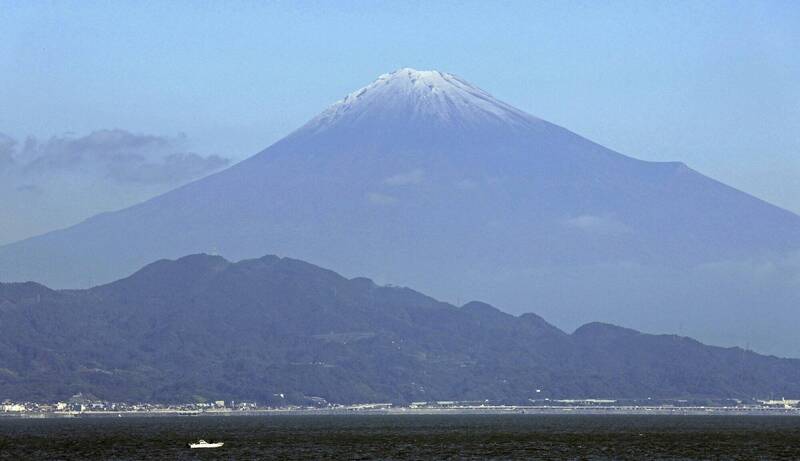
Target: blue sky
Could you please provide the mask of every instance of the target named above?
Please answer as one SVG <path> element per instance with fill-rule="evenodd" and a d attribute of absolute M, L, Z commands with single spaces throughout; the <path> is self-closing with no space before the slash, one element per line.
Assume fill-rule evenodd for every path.
<path fill-rule="evenodd" d="M 0 132 L 20 141 L 30 134 L 42 139 L 71 132 L 80 137 L 97 130 L 116 128 L 136 133 L 184 139 L 192 152 L 238 159 L 253 154 L 297 127 L 337 99 L 389 71 L 403 66 L 452 72 L 523 110 L 568 128 L 617 151 L 643 159 L 683 161 L 695 169 L 796 212 L 800 210 L 800 3 L 791 1 L 655 2 L 268 2 L 44 2 L 0 1 Z"/>

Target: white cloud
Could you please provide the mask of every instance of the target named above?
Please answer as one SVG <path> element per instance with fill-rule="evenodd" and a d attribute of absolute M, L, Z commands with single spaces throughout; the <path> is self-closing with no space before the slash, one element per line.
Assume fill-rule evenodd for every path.
<path fill-rule="evenodd" d="M 598 234 L 613 235 L 628 233 L 632 231 L 627 225 L 611 216 L 581 215 L 566 220 L 564 224 L 568 227 L 579 229 L 586 232 Z"/>
<path fill-rule="evenodd" d="M 795 251 L 784 255 L 773 255 L 756 258 L 708 263 L 697 266 L 694 270 L 699 274 L 713 275 L 727 279 L 747 280 L 757 282 L 781 281 L 796 286 L 800 289 L 800 251 Z"/>
<path fill-rule="evenodd" d="M 181 136 L 174 138 L 160 136 L 137 134 L 118 129 L 110 130 L 99 130 L 82 137 L 64 136 L 54 136 L 42 143 L 33 138 L 28 139 L 18 158 L 17 162 L 20 172 L 30 178 L 55 174 L 85 174 L 122 183 L 152 183 L 175 184 L 204 175 L 227 166 L 231 160 L 215 155 L 204 156 L 181 149 L 186 140 Z"/>
<path fill-rule="evenodd" d="M 54 136 L 40 141 L 31 136 L 21 143 L 0 133 L 0 245 L 73 224 L 97 213 L 124 208 L 222 168 L 230 163 L 229 159 L 214 155 L 202 155 L 186 151 L 187 139 L 181 135 L 170 137 L 132 133 L 125 130 L 97 130 L 81 137 L 71 134 Z"/>
<path fill-rule="evenodd" d="M 477 187 L 479 185 L 474 180 L 467 178 L 456 181 L 455 185 L 457 188 L 466 190 L 469 189 L 473 189 Z"/>
<path fill-rule="evenodd" d="M 400 186 L 413 185 L 421 183 L 424 179 L 425 174 L 423 169 L 416 169 L 409 172 L 396 174 L 383 180 L 384 184 L 392 186 Z"/>
<path fill-rule="evenodd" d="M 367 199 L 372 203 L 378 205 L 389 205 L 393 204 L 397 202 L 397 198 L 389 195 L 373 192 L 367 193 Z"/>

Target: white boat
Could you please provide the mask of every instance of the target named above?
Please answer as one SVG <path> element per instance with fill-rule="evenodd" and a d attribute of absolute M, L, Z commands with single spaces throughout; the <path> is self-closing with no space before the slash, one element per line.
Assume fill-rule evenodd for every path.
<path fill-rule="evenodd" d="M 216 448 L 221 447 L 225 444 L 222 442 L 209 443 L 202 439 L 195 443 L 189 443 L 189 447 L 192 449 L 207 448 Z"/>

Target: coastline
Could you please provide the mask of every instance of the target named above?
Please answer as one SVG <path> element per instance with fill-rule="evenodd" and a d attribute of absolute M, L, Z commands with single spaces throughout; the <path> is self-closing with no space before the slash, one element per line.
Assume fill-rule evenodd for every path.
<path fill-rule="evenodd" d="M 387 416 L 410 415 L 640 415 L 667 416 L 673 415 L 684 416 L 800 416 L 800 408 L 726 407 L 620 406 L 564 407 L 552 406 L 489 406 L 485 407 L 439 408 L 415 408 L 403 407 L 374 409 L 370 408 L 282 408 L 247 410 L 219 409 L 199 411 L 158 410 L 108 411 L 102 410 L 37 412 L 0 412 L 0 419 L 58 419 L 81 418 L 115 418 L 206 417 L 290 416 L 339 416 L 358 415 Z"/>

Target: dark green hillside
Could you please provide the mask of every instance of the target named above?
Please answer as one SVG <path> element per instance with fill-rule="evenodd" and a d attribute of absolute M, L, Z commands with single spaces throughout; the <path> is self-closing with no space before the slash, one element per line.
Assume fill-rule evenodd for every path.
<path fill-rule="evenodd" d="M 314 395 L 335 402 L 493 399 L 497 401 L 523 402 L 532 397 L 745 397 L 800 394 L 800 361 L 762 356 L 740 350 L 707 346 L 685 337 L 648 335 L 606 324 L 589 324 L 568 335 L 532 313 L 515 317 L 476 301 L 457 308 L 406 288 L 381 287 L 364 278 L 347 279 L 331 271 L 301 261 L 272 256 L 232 263 L 218 256 L 192 255 L 175 261 L 161 260 L 120 281 L 87 290 L 55 291 L 34 283 L 0 284 L 0 398 L 55 400 L 80 392 L 115 401 L 190 401 L 196 399 L 245 399 L 277 403 L 299 402 Z"/>

